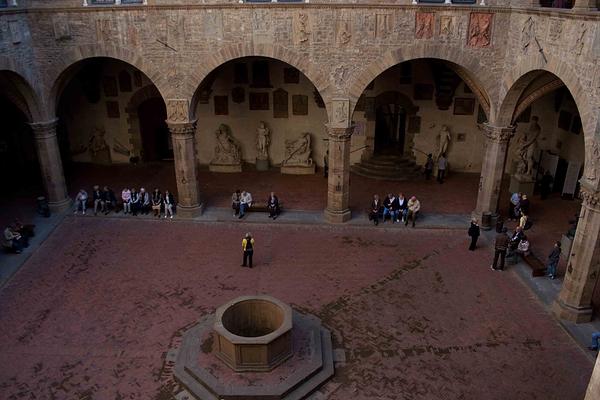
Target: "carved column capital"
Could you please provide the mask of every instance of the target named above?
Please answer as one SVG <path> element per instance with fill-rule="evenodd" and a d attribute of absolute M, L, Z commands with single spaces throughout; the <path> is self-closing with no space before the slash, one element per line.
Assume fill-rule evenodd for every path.
<path fill-rule="evenodd" d="M 580 191 L 579 195 L 582 200 L 582 205 L 589 209 L 594 210 L 592 211 L 600 212 L 600 192 L 596 190 L 588 188 L 586 185 L 582 184 L 580 187 Z"/>
<path fill-rule="evenodd" d="M 484 133 L 487 139 L 493 142 L 500 143 L 507 143 L 514 134 L 516 128 L 515 126 L 501 127 L 494 126 L 487 123 L 483 123 L 483 129 Z"/>
<path fill-rule="evenodd" d="M 28 125 L 32 128 L 34 135 L 35 139 L 46 139 L 54 137 L 57 135 L 56 130 L 58 123 L 58 118 L 48 121 L 31 123 Z"/>
<path fill-rule="evenodd" d="M 333 127 L 327 123 L 326 125 L 327 131 L 329 139 L 335 141 L 345 141 L 350 139 L 353 133 L 355 128 L 354 124 L 348 127 Z"/>
<path fill-rule="evenodd" d="M 175 137 L 179 136 L 180 137 L 190 137 L 194 136 L 196 129 L 196 121 L 179 122 L 175 122 L 167 121 L 167 124 L 172 136 Z"/>

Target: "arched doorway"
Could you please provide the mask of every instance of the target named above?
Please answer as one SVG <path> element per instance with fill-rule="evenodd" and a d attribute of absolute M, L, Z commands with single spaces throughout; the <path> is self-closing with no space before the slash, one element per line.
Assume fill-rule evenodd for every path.
<path fill-rule="evenodd" d="M 167 116 L 165 104 L 161 98 L 155 97 L 144 101 L 139 105 L 137 114 L 139 118 L 140 134 L 143 148 L 142 161 L 150 161 L 169 160 L 173 159 L 173 147 L 166 121 Z"/>
<path fill-rule="evenodd" d="M 398 91 L 386 91 L 376 96 L 375 101 L 375 131 L 374 154 L 389 155 L 404 155 L 409 153 L 412 149 L 412 138 L 407 136 L 407 126 L 408 116 L 414 116 L 418 109 L 406 95 Z"/>

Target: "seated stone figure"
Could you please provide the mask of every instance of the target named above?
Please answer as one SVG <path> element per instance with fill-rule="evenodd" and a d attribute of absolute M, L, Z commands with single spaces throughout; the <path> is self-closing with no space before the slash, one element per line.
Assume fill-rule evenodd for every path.
<path fill-rule="evenodd" d="M 291 166 L 308 166 L 312 165 L 313 161 L 310 157 L 311 153 L 311 139 L 309 133 L 303 133 L 301 137 L 295 140 L 286 140 L 285 143 L 286 148 L 285 155 L 282 165 Z"/>
<path fill-rule="evenodd" d="M 235 141 L 231 133 L 230 127 L 222 123 L 215 133 L 216 137 L 215 155 L 211 163 L 214 164 L 241 164 L 241 151 L 239 146 Z"/>

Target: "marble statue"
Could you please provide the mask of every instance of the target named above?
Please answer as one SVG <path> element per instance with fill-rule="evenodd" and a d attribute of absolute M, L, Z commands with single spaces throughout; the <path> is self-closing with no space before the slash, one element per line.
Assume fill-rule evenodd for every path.
<path fill-rule="evenodd" d="M 535 161 L 535 155 L 537 147 L 537 139 L 541 132 L 541 128 L 538 123 L 538 117 L 533 116 L 531 120 L 531 124 L 528 131 L 517 141 L 517 152 L 518 156 L 517 173 L 522 177 L 533 178 L 533 168 Z"/>
<path fill-rule="evenodd" d="M 267 160 L 269 157 L 268 150 L 270 143 L 270 131 L 267 127 L 265 122 L 261 121 L 259 126 L 257 129 L 257 136 L 256 140 L 257 150 L 257 159 L 263 160 Z"/>
<path fill-rule="evenodd" d="M 300 138 L 293 140 L 285 140 L 285 156 L 282 164 L 289 166 L 310 166 L 314 163 L 311 157 L 310 159 L 311 151 L 311 138 L 309 133 L 303 133 Z"/>
<path fill-rule="evenodd" d="M 215 155 L 211 163 L 216 164 L 232 165 L 241 163 L 241 153 L 240 146 L 235 141 L 231 133 L 230 127 L 222 123 L 215 133 L 216 137 Z"/>
<path fill-rule="evenodd" d="M 436 159 L 440 158 L 442 154 L 446 154 L 447 156 L 448 147 L 451 140 L 451 135 L 449 129 L 447 125 L 442 125 L 441 131 L 440 132 L 438 136 L 439 136 L 439 146 Z"/>

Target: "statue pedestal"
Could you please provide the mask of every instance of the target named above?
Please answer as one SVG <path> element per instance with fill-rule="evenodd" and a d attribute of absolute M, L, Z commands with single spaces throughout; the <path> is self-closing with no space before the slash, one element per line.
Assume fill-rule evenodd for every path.
<path fill-rule="evenodd" d="M 306 175 L 315 174 L 316 168 L 314 163 L 310 165 L 282 165 L 280 170 L 282 174 L 301 175 Z"/>
<path fill-rule="evenodd" d="M 269 161 L 268 159 L 262 159 L 256 158 L 256 170 L 259 171 L 268 171 L 270 166 Z"/>
<path fill-rule="evenodd" d="M 510 193 L 520 192 L 530 197 L 534 196 L 533 195 L 535 183 L 530 177 L 523 177 L 518 175 L 516 176 L 511 176 L 510 186 L 509 189 Z"/>
<path fill-rule="evenodd" d="M 567 261 L 570 255 L 573 239 L 565 235 L 562 235 L 561 240 L 561 258 Z"/>
<path fill-rule="evenodd" d="M 230 173 L 237 173 L 242 172 L 242 168 L 241 164 L 209 164 L 209 169 L 211 172 Z"/>

